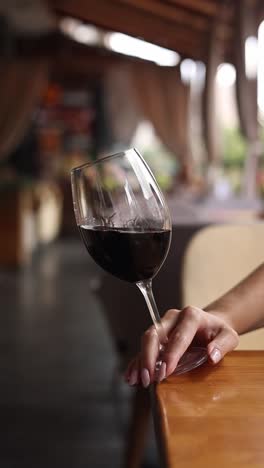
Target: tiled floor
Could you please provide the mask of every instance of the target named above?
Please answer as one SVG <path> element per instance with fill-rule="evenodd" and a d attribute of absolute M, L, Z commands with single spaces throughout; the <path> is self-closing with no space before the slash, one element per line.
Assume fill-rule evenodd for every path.
<path fill-rule="evenodd" d="M 111 391 L 112 376 L 116 363 L 116 357 L 105 325 L 101 306 L 89 291 L 88 280 L 93 275 L 95 267 L 79 241 L 64 241 L 52 245 L 37 254 L 31 266 L 17 272 L 0 272 L 1 313 L 0 320 L 0 467 L 7 468 L 91 468 L 95 467 L 110 468 L 121 467 L 124 431 L 117 414 Z M 127 419 L 130 391 L 123 387 L 119 407 L 125 426 Z M 146 459 L 145 466 L 155 466 L 156 455 L 152 436 Z"/>

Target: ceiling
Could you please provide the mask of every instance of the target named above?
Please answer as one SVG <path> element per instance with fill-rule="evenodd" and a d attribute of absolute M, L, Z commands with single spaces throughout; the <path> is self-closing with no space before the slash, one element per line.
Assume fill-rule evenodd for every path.
<path fill-rule="evenodd" d="M 235 23 L 239 3 L 238 0 L 49 0 L 49 5 L 58 16 L 71 16 L 95 25 L 106 30 L 122 32 L 132 36 L 139 37 L 156 44 L 177 51 L 183 58 L 188 57 L 206 62 L 208 57 L 210 40 L 212 33 L 217 37 L 223 60 L 233 62 L 235 43 L 234 39 Z M 249 4 L 255 7 L 260 22 L 264 15 L 263 0 L 247 0 Z"/>

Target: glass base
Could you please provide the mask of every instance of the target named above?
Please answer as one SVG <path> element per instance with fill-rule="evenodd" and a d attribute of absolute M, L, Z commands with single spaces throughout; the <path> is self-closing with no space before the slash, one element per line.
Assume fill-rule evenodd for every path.
<path fill-rule="evenodd" d="M 198 367 L 207 361 L 208 356 L 207 351 L 207 349 L 202 347 L 191 347 L 184 353 L 179 362 L 176 368 L 173 373 L 175 375 L 183 374 L 184 373 L 189 372 L 189 371 Z"/>

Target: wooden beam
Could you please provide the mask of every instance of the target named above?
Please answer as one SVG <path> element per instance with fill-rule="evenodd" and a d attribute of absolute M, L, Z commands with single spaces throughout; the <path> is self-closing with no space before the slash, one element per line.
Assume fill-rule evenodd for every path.
<path fill-rule="evenodd" d="M 216 1 L 210 0 L 168 0 L 170 4 L 171 3 L 175 5 L 179 5 L 185 8 L 201 14 L 204 14 L 209 16 L 213 16 L 217 15 L 220 3 L 222 2 L 217 0 Z"/>
<path fill-rule="evenodd" d="M 194 30 L 202 32 L 207 31 L 210 26 L 210 22 L 208 18 L 203 17 L 199 15 L 195 15 L 175 5 L 169 4 L 155 0 L 115 0 L 115 1 L 132 6 L 148 13 L 149 14 L 154 14 L 167 21 L 173 22 L 182 26 L 187 26 Z"/>
<path fill-rule="evenodd" d="M 199 34 L 201 37 L 202 33 L 206 39 L 206 43 L 210 34 L 212 19 L 206 16 L 203 16 L 178 7 L 173 4 L 166 4 L 162 1 L 156 0 L 111 0 L 114 2 L 126 4 L 143 11 L 147 14 L 155 15 L 164 20 L 173 23 L 178 32 L 182 30 L 183 34 L 186 34 L 186 30 L 192 34 Z M 233 37 L 233 26 L 230 22 L 233 18 L 234 9 L 233 9 L 232 5 L 225 9 L 225 23 L 221 23 L 221 27 L 217 28 L 217 38 L 223 41 L 227 41 Z"/>
<path fill-rule="evenodd" d="M 173 4 L 168 4 L 155 0 L 111 0 L 113 1 L 125 4 L 143 11 L 148 14 L 155 15 L 164 20 L 170 22 L 172 22 L 177 30 L 183 30 L 186 34 L 186 30 L 196 34 L 210 34 L 211 22 L 212 21 L 209 17 L 194 13 Z M 232 37 L 233 33 L 233 29 L 231 24 L 226 23 L 221 25 L 221 28 L 218 28 L 217 33 L 217 37 L 221 40 L 225 40 Z M 234 11 L 230 11 L 231 16 Z"/>
<path fill-rule="evenodd" d="M 258 8 L 257 11 L 259 23 L 261 23 L 264 19 L 264 5 L 263 0 L 259 0 Z"/>
<path fill-rule="evenodd" d="M 105 29 L 117 31 L 137 37 L 143 38 L 148 41 L 176 51 L 182 55 L 191 57 L 200 60 L 205 60 L 206 52 L 206 37 L 202 34 L 195 34 L 190 31 L 186 34 L 186 28 L 181 29 L 177 27 L 171 22 L 165 21 L 153 15 L 148 14 L 124 4 L 112 2 L 108 0 L 89 0 L 89 2 L 84 2 L 81 0 L 50 0 L 50 5 L 60 14 L 76 17 Z"/>

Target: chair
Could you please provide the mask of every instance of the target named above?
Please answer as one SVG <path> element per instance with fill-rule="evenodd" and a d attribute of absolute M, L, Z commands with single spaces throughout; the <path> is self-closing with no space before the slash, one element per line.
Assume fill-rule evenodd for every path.
<path fill-rule="evenodd" d="M 255 224 L 235 225 L 215 225 L 204 228 L 194 235 L 187 248 L 184 255 L 182 279 L 182 291 L 183 305 L 192 304 L 199 307 L 203 307 L 223 294 L 240 281 L 264 261 L 264 223 L 253 223 Z M 241 337 L 239 345 L 237 349 L 245 349 L 249 350 L 258 349 L 264 349 L 264 329 L 260 329 L 246 334 Z"/>

